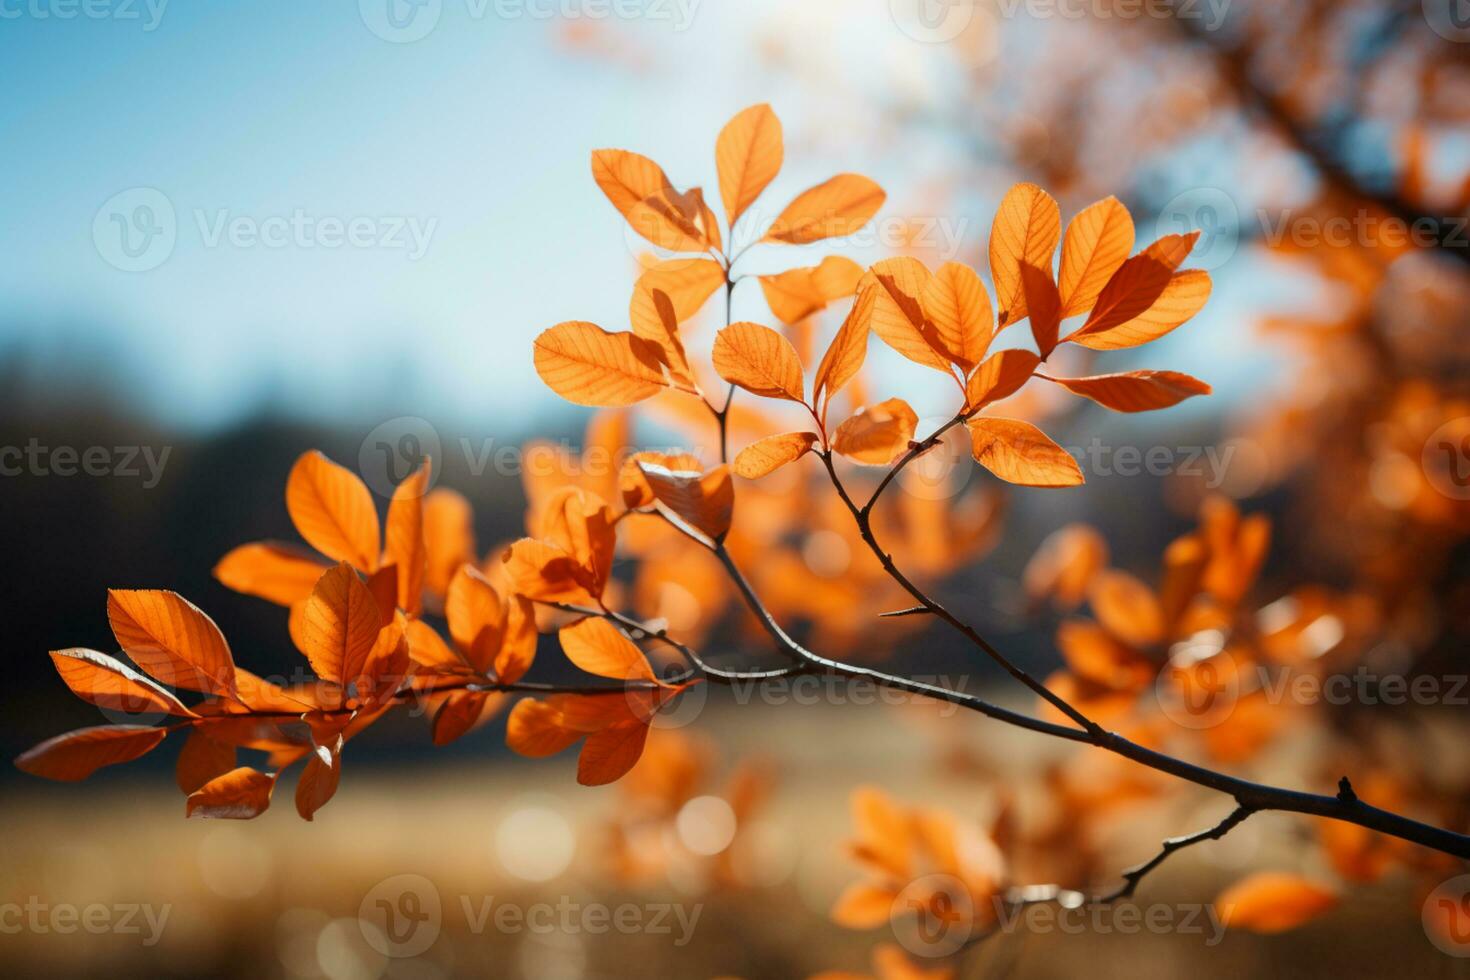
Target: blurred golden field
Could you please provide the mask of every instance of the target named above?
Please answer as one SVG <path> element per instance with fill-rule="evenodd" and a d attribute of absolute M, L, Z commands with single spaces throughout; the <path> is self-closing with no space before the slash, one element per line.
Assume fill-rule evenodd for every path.
<path fill-rule="evenodd" d="M 980 815 L 993 804 L 993 788 L 980 779 L 958 780 L 931 765 L 934 746 L 921 732 L 937 724 L 1003 768 L 1037 765 L 1052 753 L 1044 740 L 964 717 L 914 719 L 900 709 L 785 706 L 711 710 L 699 720 L 724 748 L 781 757 L 780 777 L 753 841 L 737 859 L 752 883 L 712 889 L 696 880 L 630 885 L 607 870 L 603 834 L 618 790 L 575 787 L 566 762 L 492 761 L 377 769 L 348 776 L 336 802 L 308 825 L 283 806 L 250 823 L 182 820 L 182 803 L 164 778 L 123 776 L 100 785 L 19 787 L 9 793 L 3 816 L 3 901 L 23 904 L 33 895 L 48 905 L 169 906 L 157 943 L 140 914 L 141 935 L 11 931 L 4 937 L 7 964 L 13 975 L 217 976 L 315 978 L 567 977 L 803 977 L 834 968 L 867 969 L 869 948 L 890 935 L 854 933 L 831 924 L 826 912 L 853 872 L 841 843 L 851 834 L 847 789 L 870 780 L 875 759 L 885 764 L 884 786 L 897 795 Z M 1136 904 L 1184 931 L 1150 930 L 1145 920 L 1109 914 L 1061 923 L 1043 919 L 987 939 L 961 975 L 1029 978 L 1230 976 L 1465 976 L 1426 941 L 1409 887 L 1400 880 L 1357 891 L 1327 918 L 1278 937 L 1219 931 L 1201 905 L 1240 869 L 1293 857 L 1293 820 L 1268 816 L 1224 841 L 1187 854 L 1148 882 Z M 441 902 L 440 930 L 432 946 L 410 958 L 385 957 L 365 939 L 384 924 L 371 902 L 422 887 L 417 875 L 431 883 Z M 1201 797 L 1163 813 L 1148 805 L 1118 815 L 1110 833 L 1117 868 L 1147 856 L 1159 837 L 1215 819 L 1221 805 Z M 641 923 L 656 925 L 648 908 L 676 903 L 698 916 L 687 940 L 671 913 L 668 933 L 582 931 L 582 910 L 591 905 L 637 906 Z M 571 929 L 501 931 L 482 918 L 486 902 L 527 908 L 570 904 Z"/>

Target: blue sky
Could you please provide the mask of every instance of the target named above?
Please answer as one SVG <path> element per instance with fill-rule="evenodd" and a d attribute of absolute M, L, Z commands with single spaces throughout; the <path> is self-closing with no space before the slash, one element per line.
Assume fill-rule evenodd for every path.
<path fill-rule="evenodd" d="M 373 32 L 385 1 L 204 3 L 92 0 L 94 16 L 60 17 L 70 0 L 0 0 L 0 132 L 7 134 L 0 169 L 7 247 L 0 269 L 0 359 L 18 347 L 44 363 L 91 351 L 143 410 L 178 424 L 207 428 L 232 422 L 269 401 L 284 412 L 355 424 L 406 410 L 457 419 L 558 410 L 530 369 L 530 341 L 541 328 L 572 318 L 623 326 L 634 252 L 618 217 L 589 179 L 589 150 L 621 145 L 655 156 L 678 184 L 713 187 L 712 140 L 725 118 L 754 101 L 772 101 L 787 125 L 787 167 L 768 193 L 779 201 L 840 169 L 869 173 L 899 202 L 945 146 L 908 146 L 901 154 L 841 128 L 876 78 L 922 91 L 941 60 L 933 46 L 914 44 L 881 15 L 853 19 L 827 0 L 815 0 L 798 15 L 772 0 L 719 5 L 697 0 L 630 0 L 658 13 L 636 20 L 569 21 L 533 15 L 565 0 L 427 0 L 434 29 L 412 43 L 393 43 Z M 775 23 L 821 38 L 821 69 L 851 74 L 850 103 L 825 101 L 760 65 L 756 51 Z M 118 220 L 135 220 L 133 244 L 164 207 L 174 211 L 172 250 L 142 252 L 147 271 L 125 271 Z M 789 249 L 784 256 L 754 254 L 750 268 L 765 271 L 816 259 Z M 574 53 L 564 39 L 569 25 L 596 38 L 593 54 Z M 758 290 L 750 287 L 736 316 L 763 318 Z M 1185 360 L 1211 363 L 1201 347 L 1180 344 Z M 984 226 L 966 227 L 966 247 L 983 244 Z M 353 227 L 357 242 L 327 247 Z M 872 260 L 883 250 L 859 247 L 852 255 Z"/>

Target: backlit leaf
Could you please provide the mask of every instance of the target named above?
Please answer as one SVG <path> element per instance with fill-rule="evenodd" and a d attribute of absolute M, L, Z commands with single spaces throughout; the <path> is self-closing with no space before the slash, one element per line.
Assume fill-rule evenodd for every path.
<path fill-rule="evenodd" d="M 1060 234 L 1060 214 L 1057 202 L 1037 185 L 1022 182 L 1012 187 L 1002 199 L 993 222 L 989 244 L 989 260 L 1000 327 L 1016 322 L 1026 316 L 1027 309 L 1021 274 L 1021 264 L 1028 264 L 1049 272 Z"/>
<path fill-rule="evenodd" d="M 129 725 L 116 725 L 85 728 L 58 735 L 30 749 L 15 760 L 16 767 L 30 774 L 59 781 L 80 781 L 100 768 L 136 759 L 157 746 L 167 735 L 167 729 Z"/>
<path fill-rule="evenodd" d="M 676 321 L 681 324 L 695 316 L 708 300 L 726 282 L 724 269 L 712 258 L 673 258 L 661 261 L 646 269 L 635 283 L 630 304 L 630 322 L 635 333 L 647 337 L 662 326 L 653 298 L 653 291 L 664 291 L 673 305 Z"/>
<path fill-rule="evenodd" d="M 856 174 L 847 173 L 838 175 L 804 192 L 791 202 L 767 230 L 763 240 L 797 244 L 805 244 L 828 238 L 849 235 L 862 228 L 883 204 L 886 196 L 883 190 L 870 179 Z"/>
<path fill-rule="evenodd" d="M 1036 354 L 1022 349 L 1005 349 L 992 354 L 969 378 L 966 387 L 966 414 L 973 413 L 990 403 L 1006 398 L 1018 391 L 1032 376 L 1040 361 Z"/>
<path fill-rule="evenodd" d="M 620 680 L 636 680 L 655 681 L 655 676 L 645 656 L 640 649 L 614 626 L 604 619 L 588 617 L 561 629 L 558 634 L 561 645 L 569 660 L 582 670 L 595 675 Z"/>
<path fill-rule="evenodd" d="M 192 717 L 193 713 L 164 688 L 116 659 L 100 652 L 78 648 L 50 652 L 50 656 L 64 682 L 79 697 L 104 709 L 133 714 L 156 712 Z"/>
<path fill-rule="evenodd" d="M 853 294 L 863 274 L 861 266 L 846 257 L 828 256 L 819 266 L 797 268 L 773 275 L 761 276 L 759 280 L 768 305 L 775 316 L 784 324 L 794 324 L 826 308 L 830 303 Z"/>
<path fill-rule="evenodd" d="M 683 252 L 702 252 L 707 246 L 706 236 L 698 223 L 704 208 L 701 196 L 677 192 L 657 164 L 645 157 L 625 150 L 603 149 L 592 152 L 593 179 L 637 234 L 663 248 Z"/>
<path fill-rule="evenodd" d="M 628 332 L 610 333 L 593 324 L 580 321 L 567 321 L 544 331 L 534 342 L 534 363 L 538 374 L 551 389 L 569 401 L 580 405 L 607 406 L 632 404 L 652 396 L 668 386 L 659 345 Z"/>
<path fill-rule="evenodd" d="M 422 597 L 427 558 L 423 505 L 429 482 L 431 462 L 426 456 L 420 467 L 396 488 L 389 506 L 386 526 L 383 565 L 396 567 L 397 601 L 389 606 L 401 608 L 410 616 L 417 616 L 422 610 Z"/>
<path fill-rule="evenodd" d="M 1075 459 L 1032 424 L 1021 420 L 1000 418 L 978 417 L 966 421 L 971 433 L 974 458 L 999 478 L 1016 485 L 1042 487 L 1062 487 L 1083 484 L 1084 478 Z"/>
<path fill-rule="evenodd" d="M 286 493 L 287 508 L 295 527 L 305 540 L 324 555 L 335 561 L 346 561 L 368 574 L 376 570 L 380 543 L 379 519 L 368 488 L 356 474 L 329 459 L 318 451 L 310 451 L 298 458 L 288 478 Z"/>
<path fill-rule="evenodd" d="M 1212 390 L 1208 384 L 1185 374 L 1169 371 L 1142 370 L 1133 372 L 1077 378 L 1047 378 L 1108 408 L 1122 412 L 1143 412 L 1170 407 L 1190 397 L 1210 394 Z"/>
<path fill-rule="evenodd" d="M 756 479 L 764 476 L 778 468 L 796 460 L 812 450 L 819 438 L 815 432 L 791 432 L 767 437 L 748 446 L 737 455 L 732 468 L 736 474 L 747 479 Z"/>
<path fill-rule="evenodd" d="M 646 453 L 637 456 L 637 464 L 659 504 L 711 539 L 718 541 L 728 532 L 732 517 L 734 500 L 733 484 L 728 466 L 721 466 L 707 472 L 673 467 L 681 465 L 677 459 Z"/>
<path fill-rule="evenodd" d="M 830 401 L 861 369 L 866 357 L 868 335 L 880 288 L 876 284 L 862 289 L 820 363 L 815 376 L 813 402 Z"/>
<path fill-rule="evenodd" d="M 603 785 L 616 781 L 629 771 L 637 762 L 643 750 L 650 727 L 641 721 L 630 721 L 609 726 L 587 737 L 578 760 L 578 783 L 587 786 Z"/>
<path fill-rule="evenodd" d="M 118 644 L 141 669 L 166 686 L 228 697 L 235 695 L 235 668 L 228 644 L 214 621 L 194 605 L 173 592 L 156 590 L 109 590 L 108 616 Z"/>
<path fill-rule="evenodd" d="M 741 322 L 726 327 L 717 334 L 712 355 L 714 367 L 723 379 L 758 395 L 801 402 L 804 398 L 804 383 L 801 364 L 795 349 L 785 337 L 770 328 L 755 323 Z"/>
<path fill-rule="evenodd" d="M 1338 898 L 1331 890 L 1298 875 L 1280 872 L 1258 872 L 1229 887 L 1217 897 L 1214 903 L 1225 926 L 1261 933 L 1276 933 L 1290 930 L 1324 914 L 1337 904 Z"/>
<path fill-rule="evenodd" d="M 325 759 L 317 752 L 309 753 L 307 762 L 298 780 L 295 795 L 295 803 L 298 814 L 305 820 L 311 821 L 315 813 L 334 796 L 339 784 L 341 772 L 340 767 L 341 762 L 340 751 L 330 751 Z"/>
<path fill-rule="evenodd" d="M 732 229 L 741 215 L 779 172 L 783 158 L 783 137 L 781 123 L 768 104 L 758 104 L 750 107 L 737 114 L 722 130 L 716 141 L 716 161 L 722 198 L 729 225 Z"/>
<path fill-rule="evenodd" d="M 1110 196 L 1087 207 L 1073 217 L 1067 228 L 1063 242 L 1058 285 L 1064 318 L 1079 314 L 1091 308 L 1103 287 L 1126 259 L 1132 250 L 1135 235 L 1133 221 L 1126 208 L 1115 198 Z"/>
<path fill-rule="evenodd" d="M 856 461 L 873 465 L 885 465 L 907 449 L 913 437 L 918 420 L 917 414 L 903 399 L 895 398 L 861 410 L 838 427 L 832 441 L 832 449 Z"/>
<path fill-rule="evenodd" d="M 899 257 L 880 261 L 872 266 L 859 284 L 860 289 L 875 287 L 876 295 L 871 320 L 871 328 L 885 343 L 910 360 L 946 373 L 951 371 L 937 332 L 926 316 L 921 300 L 933 276 L 922 263 L 911 257 Z"/>
<path fill-rule="evenodd" d="M 983 359 L 993 336 L 994 324 L 989 296 L 977 273 L 966 265 L 948 261 L 939 268 L 928 282 L 921 295 L 921 308 L 930 320 L 943 353 L 967 375 Z"/>
<path fill-rule="evenodd" d="M 241 593 L 256 596 L 281 605 L 291 605 L 305 599 L 329 564 L 304 549 L 292 545 L 266 541 L 241 545 L 228 553 L 214 566 L 213 575 L 226 587 Z"/>
<path fill-rule="evenodd" d="M 1116 569 L 1108 569 L 1100 572 L 1093 578 L 1089 594 L 1089 601 L 1100 623 L 1114 635 L 1126 642 L 1138 646 L 1151 646 L 1164 638 L 1165 620 L 1164 612 L 1152 590 L 1134 576 Z"/>
<path fill-rule="evenodd" d="M 190 795 L 186 801 L 186 816 L 222 819 L 251 819 L 261 814 L 268 808 L 275 781 L 273 776 L 248 767 L 239 767 L 210 781 Z"/>
<path fill-rule="evenodd" d="M 1060 327 L 1060 302 L 1056 285 L 1052 281 L 1049 270 L 1045 271 L 1024 262 L 1021 266 L 1022 287 L 1034 340 L 1042 360 L 1046 360 L 1058 344 Z"/>
<path fill-rule="evenodd" d="M 303 650 L 317 676 L 325 680 L 345 685 L 361 674 L 382 626 L 378 603 L 350 565 L 342 563 L 323 575 L 304 607 L 302 629 Z"/>

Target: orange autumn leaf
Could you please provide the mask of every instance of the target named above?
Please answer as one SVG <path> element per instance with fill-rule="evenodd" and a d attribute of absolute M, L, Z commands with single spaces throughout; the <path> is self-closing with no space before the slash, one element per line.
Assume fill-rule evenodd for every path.
<path fill-rule="evenodd" d="M 1093 579 L 1089 593 L 1089 601 L 1099 621 L 1114 635 L 1135 646 L 1149 646 L 1164 639 L 1165 615 L 1157 597 L 1147 585 L 1128 573 L 1114 569 L 1100 571 Z"/>
<path fill-rule="evenodd" d="M 334 561 L 346 561 L 367 574 L 377 570 L 380 544 L 379 519 L 368 488 L 356 474 L 314 450 L 299 457 L 288 478 L 286 493 L 287 509 L 297 530 L 312 547 Z"/>
<path fill-rule="evenodd" d="M 663 326 L 652 296 L 656 290 L 666 294 L 673 306 L 676 322 L 683 323 L 696 315 L 706 302 L 727 281 L 723 267 L 712 258 L 674 258 L 661 261 L 644 270 L 634 286 L 629 311 L 630 323 L 635 333 L 647 337 L 654 336 Z"/>
<path fill-rule="evenodd" d="M 740 451 L 733 464 L 734 473 L 746 479 L 758 479 L 787 464 L 793 462 L 812 450 L 820 437 L 814 432 L 790 432 L 764 438 Z"/>
<path fill-rule="evenodd" d="M 486 669 L 501 643 L 506 612 L 499 594 L 485 577 L 471 565 L 464 565 L 451 581 L 446 597 L 445 611 L 451 637 L 468 662 L 482 671 Z"/>
<path fill-rule="evenodd" d="M 409 616 L 417 616 L 422 610 L 422 597 L 427 559 L 427 549 L 424 525 L 424 499 L 430 477 L 431 462 L 426 456 L 417 470 L 396 487 L 388 509 L 382 564 L 396 568 L 396 601 L 388 608 L 402 608 Z"/>
<path fill-rule="evenodd" d="M 475 561 L 476 551 L 472 508 L 462 494 L 447 488 L 437 488 L 424 497 L 423 524 L 426 552 L 425 588 L 433 596 L 442 599 L 453 575 L 463 563 Z"/>
<path fill-rule="evenodd" d="M 313 820 L 314 814 L 334 796 L 340 781 L 341 752 L 324 750 L 309 753 L 307 762 L 298 780 L 295 795 L 295 803 L 298 814 L 307 821 Z"/>
<path fill-rule="evenodd" d="M 582 733 L 560 725 L 561 713 L 549 703 L 533 699 L 524 699 L 515 705 L 507 721 L 507 744 L 517 753 L 532 758 L 542 758 L 557 754 L 569 747 L 582 737 Z"/>
<path fill-rule="evenodd" d="M 654 316 L 647 320 L 641 318 L 633 323 L 633 333 L 659 346 L 662 352 L 662 360 L 667 369 L 672 383 L 686 390 L 696 391 L 697 387 L 679 331 L 679 320 L 672 302 L 666 293 L 655 288 L 649 297 L 654 309 Z"/>
<path fill-rule="evenodd" d="M 685 688 L 655 685 L 600 695 L 554 695 L 543 701 L 527 699 L 516 704 L 507 723 L 507 744 L 517 753 L 535 758 L 553 755 L 585 738 L 578 764 L 578 782 L 584 785 L 602 785 L 619 779 L 637 763 L 645 743 L 650 722 L 661 707 Z"/>
<path fill-rule="evenodd" d="M 1048 359 L 1059 341 L 1060 325 L 1060 301 L 1056 284 L 1052 280 L 1049 269 L 1043 269 L 1023 262 L 1020 268 L 1022 288 L 1034 340 L 1042 360 Z"/>
<path fill-rule="evenodd" d="M 604 502 L 578 487 L 570 486 L 559 489 L 547 503 L 535 531 L 537 537 L 518 540 L 503 556 L 515 592 L 532 599 L 578 603 L 600 597 L 610 574 L 616 540 L 612 515 Z"/>
<path fill-rule="evenodd" d="M 825 405 L 852 380 L 862 368 L 867 353 L 867 339 L 878 296 L 878 286 L 862 289 L 820 363 L 815 376 L 813 394 L 813 403 L 822 403 L 822 410 L 825 416 Z"/>
<path fill-rule="evenodd" d="M 154 590 L 108 590 L 108 617 L 118 644 L 142 670 L 163 684 L 226 697 L 235 697 L 235 667 L 227 642 L 214 621 L 200 609 L 173 592 Z"/>
<path fill-rule="evenodd" d="M 1262 933 L 1279 933 L 1295 928 L 1326 913 L 1337 904 L 1338 899 L 1334 892 L 1299 875 L 1281 872 L 1258 872 L 1229 887 L 1216 898 L 1215 904 L 1226 927 Z"/>
<path fill-rule="evenodd" d="M 684 195 L 676 191 L 660 167 L 651 160 L 636 153 L 617 149 L 603 149 L 592 152 L 591 164 L 594 180 L 636 233 L 656 245 L 677 252 L 703 252 L 708 244 L 704 231 L 697 224 L 704 209 L 702 199 L 694 191 Z"/>
<path fill-rule="evenodd" d="M 619 680 L 644 680 L 653 682 L 656 678 L 643 652 L 607 620 L 596 618 L 584 618 L 576 623 L 563 627 L 558 634 L 563 651 L 572 663 L 587 673 Z"/>
<path fill-rule="evenodd" d="M 835 924 L 851 929 L 864 930 L 884 925 L 889 922 L 895 897 L 892 890 L 860 881 L 849 884 L 840 895 L 829 912 L 829 916 Z"/>
<path fill-rule="evenodd" d="M 978 274 L 969 267 L 957 262 L 947 262 L 939 268 L 928 282 L 920 297 L 920 306 L 931 322 L 934 333 L 945 356 L 967 374 L 984 358 L 991 341 L 994 329 L 993 314 L 989 296 Z"/>
<path fill-rule="evenodd" d="M 568 320 L 545 331 L 534 341 L 534 362 L 537 373 L 552 390 L 572 403 L 591 406 L 615 406 L 632 404 L 652 396 L 667 387 L 662 350 L 659 345 L 629 332 L 610 333 L 592 323 Z"/>
<path fill-rule="evenodd" d="M 991 403 L 1009 397 L 1025 385 L 1041 362 L 1035 353 L 1021 349 L 1005 349 L 992 355 L 969 377 L 966 386 L 965 413 L 970 415 Z"/>
<path fill-rule="evenodd" d="M 846 173 L 836 176 L 802 193 L 785 208 L 766 232 L 763 241 L 791 244 L 805 244 L 833 237 L 845 236 L 857 231 L 878 211 L 887 196 L 875 182 L 861 175 Z"/>
<path fill-rule="evenodd" d="M 237 751 L 235 746 L 214 739 L 197 728 L 190 731 L 178 756 L 175 769 L 175 776 L 178 787 L 187 795 L 219 776 L 237 767 Z"/>
<path fill-rule="evenodd" d="M 804 400 L 804 381 L 799 357 L 789 341 L 771 328 L 748 322 L 739 322 L 726 327 L 717 334 L 712 355 L 714 367 L 723 379 L 758 395 L 800 402 Z"/>
<path fill-rule="evenodd" d="M 1029 599 L 1038 600 L 1049 596 L 1057 607 L 1064 609 L 1076 608 L 1086 596 L 1094 576 L 1107 565 L 1108 549 L 1105 539 L 1093 527 L 1078 523 L 1065 526 L 1048 536 L 1026 566 L 1021 582 Z"/>
<path fill-rule="evenodd" d="M 772 312 L 783 324 L 792 325 L 824 309 L 834 301 L 852 295 L 863 274 L 862 268 L 850 259 L 830 255 L 817 266 L 796 268 L 777 274 L 758 277 L 768 305 Z"/>
<path fill-rule="evenodd" d="M 587 736 L 578 760 L 578 783 L 588 786 L 603 785 L 615 781 L 632 769 L 641 756 L 649 730 L 649 725 L 636 721 L 631 721 L 608 726 Z"/>
<path fill-rule="evenodd" d="M 974 458 L 999 478 L 1017 485 L 1039 487 L 1060 487 L 1080 485 L 1085 480 L 1075 459 L 1032 424 L 1021 420 L 1001 418 L 979 417 L 966 421 L 971 433 Z"/>
<path fill-rule="evenodd" d="M 234 591 L 259 597 L 275 603 L 288 606 L 304 600 L 329 564 L 304 549 L 292 545 L 267 541 L 242 545 L 230 551 L 215 566 L 213 574 L 222 584 Z"/>
<path fill-rule="evenodd" d="M 100 652 L 78 648 L 50 652 L 58 672 L 70 690 L 82 699 L 104 709 L 133 714 L 157 712 L 182 716 L 195 716 L 173 694 L 118 660 Z"/>
<path fill-rule="evenodd" d="M 1192 317 L 1204 304 L 1210 293 L 1210 276 L 1203 270 L 1175 271 L 1188 255 L 1200 233 L 1166 235 L 1139 254 L 1125 261 L 1100 292 L 1095 305 L 1084 324 L 1065 339 L 1091 349 L 1108 350 L 1137 346 L 1162 336 Z"/>
<path fill-rule="evenodd" d="M 993 222 L 989 246 L 989 260 L 1000 327 L 1025 318 L 1027 310 L 1020 266 L 1028 264 L 1049 272 L 1060 234 L 1060 212 L 1055 199 L 1034 184 L 1022 183 L 1012 187 L 1001 200 Z"/>
<path fill-rule="evenodd" d="M 496 714 L 508 695 L 501 693 L 460 690 L 451 692 L 442 702 L 434 713 L 431 725 L 433 743 L 438 747 L 449 744 L 486 723 Z"/>
<path fill-rule="evenodd" d="M 870 268 L 859 285 L 860 289 L 874 288 L 876 294 L 871 319 L 872 330 L 887 344 L 906 358 L 948 374 L 951 370 L 938 334 L 923 308 L 922 299 L 932 280 L 932 275 L 922 263 L 910 256 L 879 261 Z"/>
<path fill-rule="evenodd" d="M 344 562 L 331 569 L 322 576 L 303 610 L 303 651 L 318 677 L 344 686 L 361 674 L 383 625 L 378 603 L 352 567 Z"/>
<path fill-rule="evenodd" d="M 186 803 L 186 816 L 219 819 L 251 819 L 261 814 L 268 808 L 275 781 L 274 776 L 249 767 L 239 767 L 210 781 L 188 796 Z"/>
<path fill-rule="evenodd" d="M 733 228 L 739 218 L 778 173 L 783 161 L 783 135 L 780 121 L 768 104 L 758 104 L 741 111 L 721 130 L 716 142 L 716 162 L 722 199 L 729 227 Z"/>
<path fill-rule="evenodd" d="M 902 399 L 894 398 L 861 410 L 838 426 L 833 438 L 832 448 L 843 455 L 862 463 L 873 465 L 886 465 L 907 449 L 914 435 L 918 420 L 917 413 Z"/>
<path fill-rule="evenodd" d="M 134 760 L 156 747 L 167 736 L 167 729 L 132 725 L 112 725 L 80 729 L 53 737 L 28 750 L 14 761 L 17 768 L 36 776 L 59 781 L 80 781 L 102 767 Z"/>
<path fill-rule="evenodd" d="M 538 601 L 580 603 L 595 598 L 591 591 L 588 573 L 575 560 L 562 549 L 543 541 L 527 538 L 514 543 L 504 554 L 506 570 L 516 592 Z"/>
<path fill-rule="evenodd" d="M 1202 309 L 1211 294 L 1212 280 L 1205 270 L 1186 270 L 1173 275 L 1163 290 L 1147 308 L 1130 319 L 1108 329 L 1094 329 L 1068 339 L 1080 346 L 1095 350 L 1114 350 L 1138 346 L 1163 336 L 1187 321 Z"/>
<path fill-rule="evenodd" d="M 1083 209 L 1068 224 L 1062 247 L 1060 270 L 1057 281 L 1063 319 L 1091 309 L 1104 286 L 1132 252 L 1135 234 L 1133 221 L 1126 208 L 1115 198 L 1110 196 Z"/>
<path fill-rule="evenodd" d="M 1121 412 L 1136 412 L 1149 411 L 1170 407 L 1190 397 L 1210 394 L 1212 389 L 1210 385 L 1188 375 L 1171 371 L 1140 370 L 1124 373 L 1077 378 L 1043 377 L 1110 409 Z"/>
<path fill-rule="evenodd" d="M 690 461 L 689 457 L 670 457 L 654 453 L 643 453 L 635 457 L 637 466 L 658 503 L 691 527 L 715 541 L 721 540 L 729 530 L 733 513 L 734 493 L 729 468 L 723 465 L 706 473 L 698 469 L 687 468 Z"/>

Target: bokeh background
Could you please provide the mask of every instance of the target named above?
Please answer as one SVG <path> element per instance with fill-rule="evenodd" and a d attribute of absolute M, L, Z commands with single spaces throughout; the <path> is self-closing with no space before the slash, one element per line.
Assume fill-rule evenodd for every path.
<path fill-rule="evenodd" d="M 774 205 L 839 170 L 871 175 L 890 195 L 870 231 L 831 248 L 754 249 L 748 271 L 773 273 L 835 251 L 866 263 L 897 253 L 983 266 L 991 213 L 1012 182 L 1033 179 L 1057 196 L 1065 215 L 1113 193 L 1134 213 L 1140 243 L 1194 226 L 1205 232 L 1189 264 L 1211 270 L 1215 296 L 1188 326 L 1099 370 L 1169 367 L 1209 380 L 1217 393 L 1149 418 L 1043 402 L 1025 405 L 1064 446 L 1085 448 L 1086 490 L 1005 494 L 1003 523 L 938 579 L 938 592 L 1039 674 L 1056 669 L 1055 613 L 1027 599 L 1022 572 L 1044 536 L 1066 522 L 1090 522 L 1109 541 L 1113 564 L 1152 580 L 1162 547 L 1189 527 L 1210 492 L 1273 518 L 1276 538 L 1255 597 L 1335 618 L 1312 636 L 1333 669 L 1449 678 L 1466 672 L 1470 460 L 1470 22 L 1461 1 L 1147 3 L 903 0 L 557 0 L 213 4 L 31 1 L 0 6 L 0 192 L 6 229 L 0 273 L 0 550 L 8 645 L 0 746 L 8 755 L 97 717 L 55 678 L 46 650 L 108 644 L 107 587 L 174 588 L 219 620 L 241 665 L 271 674 L 293 659 L 282 610 L 220 587 L 209 570 L 231 546 L 264 537 L 293 539 L 281 492 L 295 456 L 316 447 L 384 487 L 381 444 L 424 446 L 473 507 L 483 548 L 520 535 L 528 499 L 515 448 L 532 436 L 579 447 L 589 416 L 545 390 L 531 368 L 531 338 L 568 318 L 620 329 L 645 247 L 589 179 L 588 151 L 614 145 L 654 156 L 679 186 L 714 187 L 713 138 L 743 106 L 770 101 L 786 125 L 786 166 L 766 196 Z M 537 764 L 508 754 L 497 724 L 436 751 L 420 718 L 393 719 L 353 747 L 340 795 L 309 825 L 282 805 L 250 824 L 185 822 L 165 752 L 73 787 L 0 773 L 0 903 L 170 905 L 162 937 L 1 927 L 0 956 L 26 973 L 326 977 L 567 976 L 805 976 L 827 968 L 866 972 L 877 935 L 838 928 L 825 913 L 856 871 L 844 853 L 850 789 L 866 782 L 988 825 L 1007 792 L 1067 754 L 983 722 L 873 705 L 738 705 L 716 694 L 678 746 L 695 797 L 730 795 L 730 774 L 759 784 L 740 851 L 636 875 L 608 860 L 630 790 L 575 787 L 570 757 Z M 1347 875 L 1300 821 L 1266 818 L 1159 876 L 1153 901 L 1204 902 L 1245 869 L 1276 863 L 1357 882 L 1332 916 L 1285 936 L 1016 932 L 983 945 L 959 967 L 969 975 L 1376 974 L 1411 964 L 1419 976 L 1464 976 L 1418 924 L 1424 885 L 1413 873 Z M 1466 830 L 1465 708 L 1439 700 L 1419 705 L 1339 704 L 1231 767 L 1316 786 L 1333 764 L 1395 777 L 1391 800 Z M 687 948 L 665 935 L 473 930 L 462 898 L 702 907 Z M 382 956 L 358 923 L 377 886 L 419 874 L 443 897 L 443 935 L 419 957 Z M 1219 800 L 1171 797 L 1166 806 L 1114 812 L 1113 847 L 1075 875 L 1102 882 L 1171 834 L 1218 816 Z M 850 649 L 902 668 L 1000 686 L 951 636 L 935 629 L 906 651 Z M 875 348 L 869 387 L 938 417 L 951 409 L 923 371 Z M 1140 473 L 1118 465 L 1118 447 L 1164 447 L 1169 463 Z M 698 810 L 657 832 L 708 851 Z M 735 295 L 735 318 L 773 322 L 753 286 Z M 978 471 L 955 490 L 954 501 L 1002 499 Z M 739 650 L 753 636 L 729 623 L 705 642 Z M 811 575 L 837 575 L 829 552 L 806 548 Z M 639 437 L 663 445 L 681 434 L 654 421 Z M 689 328 L 707 344 L 715 312 Z"/>

